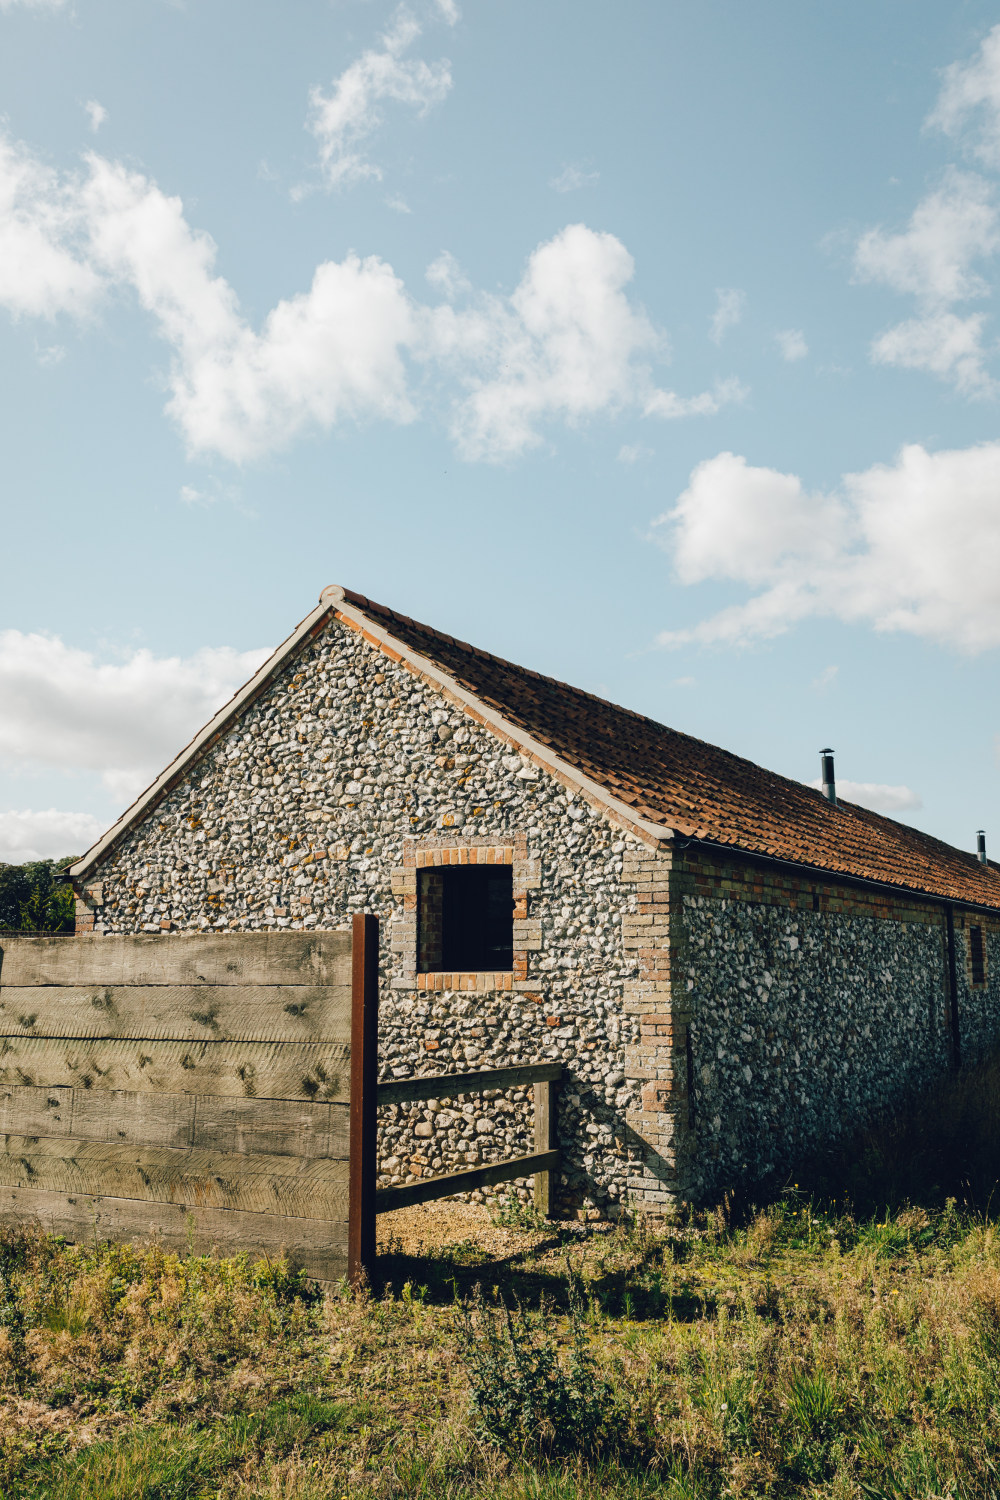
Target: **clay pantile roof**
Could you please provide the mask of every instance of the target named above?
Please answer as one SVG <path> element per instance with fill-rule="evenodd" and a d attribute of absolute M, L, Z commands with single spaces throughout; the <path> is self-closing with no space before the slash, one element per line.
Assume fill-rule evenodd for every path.
<path fill-rule="evenodd" d="M 343 600 L 410 650 L 420 653 L 481 702 L 602 787 L 644 819 L 687 836 L 839 874 L 867 879 L 944 899 L 1000 909 L 1000 866 L 980 864 L 977 857 L 903 824 L 844 801 L 834 808 L 819 792 L 733 754 L 571 686 L 484 652 L 345 589 Z"/>

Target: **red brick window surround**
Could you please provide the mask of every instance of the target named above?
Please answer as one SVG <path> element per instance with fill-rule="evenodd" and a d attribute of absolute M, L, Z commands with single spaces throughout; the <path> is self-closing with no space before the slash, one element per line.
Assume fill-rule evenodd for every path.
<path fill-rule="evenodd" d="M 505 863 L 489 865 L 468 862 L 463 865 L 447 865 L 419 868 L 417 873 L 418 951 L 418 972 L 465 971 L 505 971 L 512 968 L 513 928 L 512 865 Z"/>
<path fill-rule="evenodd" d="M 528 918 L 528 893 L 540 884 L 539 861 L 528 858 L 525 835 L 514 834 L 508 839 L 459 842 L 455 835 L 404 841 L 403 866 L 393 872 L 393 891 L 403 896 L 403 910 L 393 921 L 392 946 L 401 956 L 400 988 L 422 991 L 486 991 L 528 989 L 528 952 L 541 946 L 541 924 Z M 510 967 L 476 970 L 443 970 L 430 967 L 441 951 L 435 949 L 439 935 L 434 928 L 434 908 L 452 866 L 509 867 L 510 871 L 512 907 L 512 946 Z M 439 883 L 425 877 L 439 871 L 444 878 Z"/>

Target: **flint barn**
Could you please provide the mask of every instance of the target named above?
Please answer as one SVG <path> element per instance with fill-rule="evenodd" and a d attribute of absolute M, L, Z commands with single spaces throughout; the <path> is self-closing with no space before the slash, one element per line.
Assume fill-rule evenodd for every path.
<path fill-rule="evenodd" d="M 563 1061 L 568 1079 L 560 1094 L 561 1207 L 614 1213 L 625 1203 L 654 1214 L 679 1198 L 698 1200 L 793 1165 L 807 1153 L 1000 1041 L 1000 869 L 867 809 L 845 804 L 646 718 L 474 648 L 345 589 L 332 586 L 286 642 L 74 869 L 80 933 L 344 928 L 357 910 L 381 916 L 381 1074 L 400 1078 L 543 1060 Z M 380 1124 L 380 1181 L 395 1184 L 530 1150 L 530 1113 L 516 1093 L 489 1103 L 440 1101 L 386 1110 Z"/>

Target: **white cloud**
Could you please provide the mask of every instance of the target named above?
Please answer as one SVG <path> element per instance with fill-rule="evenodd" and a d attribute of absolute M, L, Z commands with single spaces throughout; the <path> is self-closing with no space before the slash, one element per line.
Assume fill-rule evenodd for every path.
<path fill-rule="evenodd" d="M 198 485 L 187 483 L 180 485 L 178 492 L 178 500 L 184 505 L 191 507 L 208 507 L 224 502 L 243 515 L 254 514 L 245 507 L 239 485 L 225 483 L 217 476 L 206 476 L 204 483 Z"/>
<path fill-rule="evenodd" d="M 91 129 L 95 134 L 108 117 L 108 110 L 96 100 L 89 100 L 84 107 L 89 119 Z"/>
<path fill-rule="evenodd" d="M 377 415 L 404 422 L 414 414 L 407 393 L 401 348 L 412 336 L 412 314 L 405 292 L 389 266 L 374 257 L 323 263 L 317 268 L 309 291 L 277 303 L 258 334 L 241 317 L 234 291 L 214 270 L 216 247 L 209 236 L 189 228 L 179 199 L 169 198 L 140 175 L 92 155 L 89 176 L 81 191 L 93 259 L 112 279 L 132 287 L 174 352 L 168 410 L 182 428 L 192 452 L 213 452 L 240 463 L 279 446 L 306 425 L 328 427 L 339 420 Z"/>
<path fill-rule="evenodd" d="M 281 300 L 256 330 L 244 319 L 234 289 L 216 271 L 216 246 L 210 236 L 189 226 L 181 203 L 140 173 L 90 152 L 85 172 L 61 180 L 19 148 L 0 141 L 0 301 L 17 313 L 84 315 L 103 296 L 128 290 L 150 314 L 170 351 L 167 408 L 193 452 L 244 463 L 285 445 L 301 431 L 374 418 L 406 423 L 417 415 L 409 387 L 408 359 L 424 364 L 423 399 L 450 407 L 454 436 L 466 457 L 497 460 L 541 442 L 538 427 L 547 420 L 573 423 L 626 408 L 666 420 L 713 413 L 746 394 L 736 379 L 718 381 L 712 389 L 688 397 L 656 386 L 650 361 L 666 356 L 666 340 L 626 292 L 635 267 L 620 240 L 576 223 L 535 249 L 512 295 L 475 294 L 452 256 L 443 253 L 428 269 L 427 278 L 451 301 L 431 307 L 413 301 L 389 265 L 374 256 L 320 264 L 307 291 Z"/>
<path fill-rule="evenodd" d="M 34 811 L 29 810 L 0 812 L 0 862 L 15 864 L 44 859 L 57 859 L 84 853 L 97 839 L 103 830 L 98 820 L 90 814 L 53 809 Z"/>
<path fill-rule="evenodd" d="M 737 325 L 742 320 L 746 299 L 745 292 L 734 288 L 717 288 L 716 293 L 716 307 L 710 322 L 710 339 L 720 345 L 728 329 Z"/>
<path fill-rule="evenodd" d="M 775 340 L 783 359 L 789 362 L 795 362 L 805 357 L 808 353 L 808 346 L 802 330 L 796 329 L 789 329 L 775 333 Z"/>
<path fill-rule="evenodd" d="M 836 783 L 837 799 L 853 803 L 870 810 L 886 813 L 920 809 L 923 805 L 920 796 L 908 787 L 844 780 L 838 778 Z M 823 782 L 818 778 L 806 784 L 817 790 L 822 790 Z"/>
<path fill-rule="evenodd" d="M 942 88 L 935 107 L 927 121 L 928 126 L 938 128 L 951 137 L 960 137 L 971 123 L 973 130 L 972 138 L 968 143 L 974 155 L 991 167 L 1000 167 L 1000 24 L 991 30 L 970 63 L 953 63 L 944 70 Z"/>
<path fill-rule="evenodd" d="M 471 282 L 462 270 L 456 258 L 449 251 L 443 251 L 427 268 L 425 275 L 428 282 L 436 287 L 450 302 L 473 291 Z"/>
<path fill-rule="evenodd" d="M 745 459 L 729 452 L 698 465 L 675 509 L 654 524 L 672 524 L 675 567 L 682 582 L 691 585 L 715 577 L 732 577 L 751 584 L 767 583 L 787 559 L 817 559 L 833 556 L 836 544 L 828 540 L 842 524 L 842 504 L 804 494 L 798 477 L 748 465 Z"/>
<path fill-rule="evenodd" d="M 950 169 L 941 187 L 925 197 L 917 206 L 904 232 L 889 235 L 880 229 L 869 230 L 859 239 L 855 253 L 855 271 L 860 279 L 881 282 L 897 292 L 912 294 L 930 307 L 941 307 L 987 294 L 989 286 L 973 268 L 973 261 L 993 255 L 1000 244 L 997 210 L 992 186 L 976 174 Z"/>
<path fill-rule="evenodd" d="M 747 398 L 748 390 L 738 379 L 731 377 L 723 380 L 716 381 L 712 389 L 692 397 L 681 397 L 671 391 L 655 390 L 650 393 L 643 406 L 644 414 L 671 420 L 691 416 L 715 415 L 724 405 L 743 402 Z"/>
<path fill-rule="evenodd" d="M 994 383 L 985 365 L 986 354 L 983 346 L 984 314 L 961 317 L 949 311 L 908 320 L 891 328 L 872 342 L 871 355 L 874 362 L 928 372 L 951 381 L 962 394 L 987 395 L 993 392 Z"/>
<path fill-rule="evenodd" d="M 500 460 L 540 443 L 538 424 L 554 417 L 573 424 L 597 414 L 637 405 L 644 414 L 670 418 L 716 412 L 723 401 L 736 399 L 735 383 L 721 383 L 715 391 L 686 399 L 654 387 L 647 360 L 663 352 L 663 340 L 644 312 L 629 301 L 625 289 L 635 270 L 632 258 L 619 239 L 578 224 L 567 227 L 532 253 L 523 277 L 511 297 L 482 296 L 466 310 L 443 305 L 429 315 L 423 357 L 441 359 L 470 389 L 458 404 L 452 431 L 465 457 Z"/>
<path fill-rule="evenodd" d="M 0 11 L 5 11 L 13 9 L 19 6 L 26 9 L 41 10 L 53 10 L 60 9 L 65 4 L 65 0 L 0 0 Z"/>
<path fill-rule="evenodd" d="M 400 7 L 383 37 L 381 50 L 369 49 L 335 80 L 329 94 L 316 87 L 310 94 L 311 114 L 308 127 L 319 142 L 320 165 L 329 186 L 342 186 L 368 178 L 381 180 L 382 170 L 365 156 L 362 143 L 382 124 L 382 105 L 387 101 L 407 105 L 422 115 L 445 98 L 452 86 L 449 61 L 443 59 L 433 64 L 404 56 L 421 34 L 422 26 L 406 7 Z M 457 9 L 451 4 L 438 5 L 445 20 L 457 20 Z"/>
<path fill-rule="evenodd" d="M 845 476 L 834 493 L 809 493 L 796 475 L 749 465 L 744 458 L 725 452 L 697 467 L 676 506 L 657 520 L 654 533 L 672 553 L 680 582 L 729 581 L 757 591 L 747 603 L 735 605 L 691 628 L 662 634 L 660 644 L 703 643 L 738 644 L 781 634 L 806 617 L 821 616 L 912 634 L 972 652 L 1000 645 L 1000 442 L 932 453 L 917 444 L 904 447 L 895 462 Z"/>
<path fill-rule="evenodd" d="M 566 164 L 558 175 L 550 179 L 549 186 L 559 193 L 571 192 L 587 186 L 593 186 L 599 179 L 600 175 L 599 171 L 586 171 L 581 166 L 573 164 Z"/>
<path fill-rule="evenodd" d="M 917 301 L 918 315 L 891 328 L 874 340 L 871 351 L 874 362 L 927 371 L 952 382 L 963 394 L 982 395 L 993 391 L 993 382 L 986 368 L 982 314 L 960 317 L 951 310 L 954 304 L 988 295 L 991 288 L 975 264 L 994 255 L 1000 246 L 1000 222 L 992 186 L 976 174 L 949 170 L 941 187 L 928 195 L 918 204 L 905 231 L 891 235 L 878 228 L 867 231 L 857 243 L 853 265 L 857 279 L 882 283 L 898 293 L 912 295 Z"/>
<path fill-rule="evenodd" d="M 810 684 L 815 691 L 822 693 L 834 684 L 839 673 L 839 667 L 835 665 L 828 665 Z"/>
<path fill-rule="evenodd" d="M 653 450 L 641 444 L 627 444 L 620 447 L 617 457 L 619 462 L 631 465 L 653 456 Z"/>
<path fill-rule="evenodd" d="M 484 296 L 470 311 L 438 308 L 433 323 L 437 351 L 454 361 L 457 371 L 473 388 L 458 410 L 454 431 L 468 455 L 502 457 L 538 443 L 536 424 L 541 417 L 559 415 L 573 422 L 599 411 L 624 406 L 632 397 L 636 383 L 635 361 L 653 354 L 660 340 L 644 312 L 634 308 L 623 291 L 633 274 L 633 260 L 619 240 L 579 224 L 570 226 L 533 252 L 521 281 L 510 298 Z"/>
<path fill-rule="evenodd" d="M 22 146 L 0 135 L 0 304 L 16 316 L 38 316 L 51 319 L 64 312 L 80 317 L 91 311 L 104 287 L 101 275 L 86 260 L 80 241 L 82 229 L 79 202 L 72 183 L 61 183 L 55 174 Z"/>
<path fill-rule="evenodd" d="M 917 315 L 883 332 L 870 346 L 873 362 L 933 373 L 969 397 L 995 396 L 1000 389 L 987 367 L 995 349 L 985 335 L 985 314 L 958 314 L 957 305 L 992 294 L 992 279 L 984 275 L 984 264 L 1000 250 L 1000 221 L 993 184 L 978 175 L 950 167 L 939 188 L 922 198 L 904 231 L 890 234 L 879 228 L 867 231 L 857 243 L 854 266 L 857 279 L 879 282 L 917 300 Z M 992 28 L 971 60 L 953 63 L 943 71 L 941 91 L 924 126 L 943 131 L 987 167 L 1000 170 L 1000 24 Z"/>
<path fill-rule="evenodd" d="M 0 760 L 14 771 L 30 771 L 40 766 L 99 772 L 106 788 L 124 804 L 141 791 L 269 654 L 262 650 L 240 652 L 228 647 L 205 648 L 188 657 L 158 658 L 141 649 L 116 662 L 100 662 L 90 653 L 67 645 L 58 638 L 9 630 L 0 632 Z"/>

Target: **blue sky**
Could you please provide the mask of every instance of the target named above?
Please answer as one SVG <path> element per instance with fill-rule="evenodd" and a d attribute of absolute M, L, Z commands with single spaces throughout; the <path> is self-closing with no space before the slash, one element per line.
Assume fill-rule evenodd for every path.
<path fill-rule="evenodd" d="M 993 296 L 1000 243 L 1000 6 L 977 3 L 644 3 L 337 0 L 280 7 L 233 0 L 0 0 L 0 334 L 3 609 L 0 615 L 0 859 L 79 852 L 310 608 L 323 584 L 338 581 L 458 635 L 808 781 L 827 743 L 858 798 L 970 849 L 978 827 L 1000 830 L 996 656 L 1000 641 L 1000 367 Z"/>

